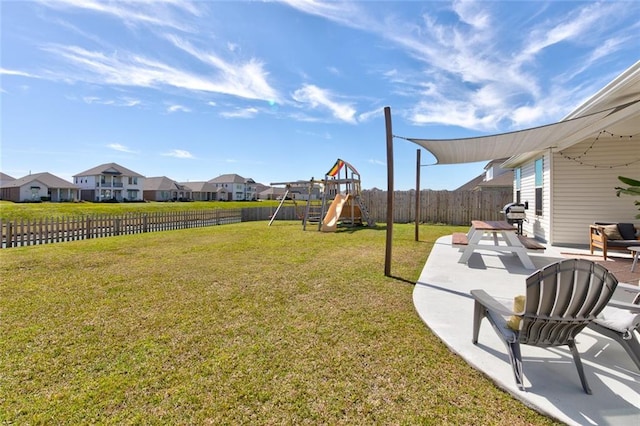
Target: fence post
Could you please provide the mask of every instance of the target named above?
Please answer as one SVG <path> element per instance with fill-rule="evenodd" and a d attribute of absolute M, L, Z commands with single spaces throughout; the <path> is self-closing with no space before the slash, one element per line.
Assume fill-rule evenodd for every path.
<path fill-rule="evenodd" d="M 7 241 L 6 245 L 8 248 L 13 247 L 13 224 L 12 222 L 8 222 L 6 226 L 7 228 L 7 238 L 6 236 Z"/>

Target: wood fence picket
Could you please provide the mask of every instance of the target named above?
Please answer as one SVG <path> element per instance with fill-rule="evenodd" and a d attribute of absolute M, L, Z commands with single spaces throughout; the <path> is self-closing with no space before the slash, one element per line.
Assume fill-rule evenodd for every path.
<path fill-rule="evenodd" d="M 93 215 L 47 218 L 29 221 L 23 219 L 11 221 L 0 218 L 0 230 L 2 238 L 0 248 L 18 247 L 121 235 L 211 226 L 251 221 L 268 221 L 275 212 L 275 206 L 234 209 L 189 210 L 174 212 L 131 213 L 116 216 L 104 215 Z M 420 223 L 438 223 L 456 225 L 470 225 L 471 220 L 499 220 L 504 218 L 501 212 L 504 205 L 512 201 L 512 191 L 439 191 L 425 190 L 420 193 L 419 219 Z M 415 190 L 409 191 L 395 191 L 394 196 L 394 222 L 400 223 L 414 222 L 416 217 Z M 364 190 L 361 195 L 362 200 L 373 220 L 378 223 L 384 223 L 386 219 L 387 199 L 385 191 L 375 190 Z M 299 213 L 296 206 L 283 206 L 278 213 L 277 220 L 300 220 Z"/>

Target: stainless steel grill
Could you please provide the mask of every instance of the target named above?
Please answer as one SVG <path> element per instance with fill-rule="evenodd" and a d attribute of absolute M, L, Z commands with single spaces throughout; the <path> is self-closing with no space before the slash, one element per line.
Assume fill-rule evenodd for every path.
<path fill-rule="evenodd" d="M 503 208 L 503 212 L 505 215 L 507 222 L 511 224 L 516 225 L 518 234 L 522 235 L 523 230 L 522 229 L 523 223 L 526 219 L 526 207 L 524 204 L 516 203 L 508 203 Z"/>

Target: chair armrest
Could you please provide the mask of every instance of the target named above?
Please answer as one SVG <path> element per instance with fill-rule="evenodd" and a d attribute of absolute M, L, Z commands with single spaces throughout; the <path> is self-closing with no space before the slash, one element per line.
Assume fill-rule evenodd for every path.
<path fill-rule="evenodd" d="M 497 300 L 483 290 L 479 289 L 477 290 L 471 290 L 471 294 L 475 301 L 485 307 L 488 311 L 493 311 L 501 315 L 522 315 L 522 313 L 516 313 L 506 307 Z"/>
<path fill-rule="evenodd" d="M 640 304 L 638 304 L 638 299 L 640 296 L 640 287 L 633 285 L 623 283 L 619 283 L 616 288 L 612 297 L 607 304 L 607 306 L 623 309 L 636 313 L 640 313 Z"/>
<path fill-rule="evenodd" d="M 604 231 L 604 227 L 600 225 L 589 225 L 590 233 L 590 234 L 593 238 L 593 236 L 603 237 L 605 236 Z"/>
<path fill-rule="evenodd" d="M 607 238 L 604 232 L 604 227 L 600 225 L 589 225 L 589 235 L 590 243 L 593 247 L 594 243 L 603 245 L 604 247 L 607 243 Z"/>
<path fill-rule="evenodd" d="M 611 298 L 610 303 L 615 301 L 618 302 L 630 303 L 634 303 L 639 296 L 640 298 L 640 287 L 633 285 L 619 282 Z"/>
<path fill-rule="evenodd" d="M 613 307 L 626 310 L 632 312 L 636 313 L 640 313 L 640 305 L 635 304 L 631 303 L 623 302 L 613 300 L 609 300 L 611 301 L 607 304 L 607 307 Z"/>

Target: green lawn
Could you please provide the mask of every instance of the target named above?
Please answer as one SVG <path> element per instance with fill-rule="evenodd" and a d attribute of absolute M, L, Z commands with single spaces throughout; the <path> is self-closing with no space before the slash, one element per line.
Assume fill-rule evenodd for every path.
<path fill-rule="evenodd" d="M 0 219 L 7 220 L 33 220 L 66 216 L 95 215 L 120 215 L 128 213 L 183 211 L 187 210 L 220 209 L 254 207 L 277 207 L 279 201 L 263 201 L 259 202 L 231 201 L 183 202 L 157 202 L 135 203 L 92 203 L 88 202 L 70 203 L 16 203 L 4 201 L 0 201 Z M 285 205 L 293 205 L 293 201 L 286 201 Z M 305 204 L 298 202 L 298 207 Z"/>
<path fill-rule="evenodd" d="M 445 226 L 422 226 L 420 243 L 413 241 L 414 225 L 395 225 L 393 279 L 383 275 L 385 230 L 381 228 L 324 233 L 303 230 L 299 222 L 277 222 L 269 228 L 265 222 L 247 223 L 0 250 L 0 423 L 15 424 L 339 424 L 553 424 L 551 420 L 517 402 L 451 352 L 422 324 L 412 305 L 413 287 L 436 237 L 464 229 Z"/>

